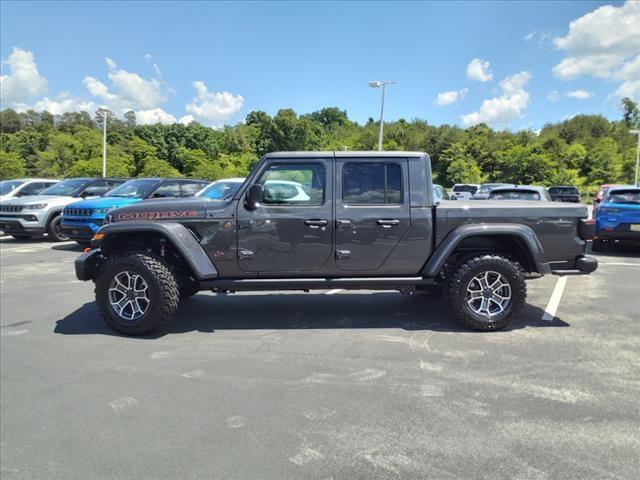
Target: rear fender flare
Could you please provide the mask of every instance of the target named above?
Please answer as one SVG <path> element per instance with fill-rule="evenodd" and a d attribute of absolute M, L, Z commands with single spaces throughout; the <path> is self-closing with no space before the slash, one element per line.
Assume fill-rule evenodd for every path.
<path fill-rule="evenodd" d="M 103 226 L 98 232 L 105 235 L 99 244 L 102 245 L 108 242 L 110 237 L 119 236 L 129 234 L 150 232 L 159 234 L 166 238 L 166 240 L 172 244 L 190 266 L 194 274 L 198 280 L 204 280 L 218 278 L 218 272 L 215 266 L 192 233 L 182 224 L 174 222 L 123 222 L 110 224 Z"/>
<path fill-rule="evenodd" d="M 507 236 L 518 238 L 526 248 L 529 256 L 537 272 L 544 274 L 551 273 L 551 269 L 549 265 L 545 260 L 544 250 L 535 232 L 528 226 L 520 224 L 475 224 L 471 225 L 463 225 L 450 232 L 436 249 L 431 257 L 427 262 L 421 273 L 425 278 L 432 278 L 436 276 L 448 258 L 456 248 L 464 239 L 476 236 L 490 236 L 494 235 Z"/>

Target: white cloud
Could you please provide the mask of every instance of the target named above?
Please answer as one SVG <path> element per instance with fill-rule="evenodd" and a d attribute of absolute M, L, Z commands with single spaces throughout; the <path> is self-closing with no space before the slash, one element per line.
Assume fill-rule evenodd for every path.
<path fill-rule="evenodd" d="M 436 103 L 439 106 L 446 106 L 454 103 L 461 100 L 465 97 L 468 92 L 467 88 L 460 90 L 456 90 L 439 93 L 437 96 Z"/>
<path fill-rule="evenodd" d="M 504 94 L 487 100 L 484 100 L 479 110 L 466 115 L 461 116 L 462 121 L 465 126 L 472 126 L 481 123 L 486 123 L 493 126 L 501 127 L 506 126 L 514 119 L 521 117 L 529 102 L 529 93 L 523 88 L 532 77 L 528 72 L 522 71 L 510 77 L 505 78 L 500 84 Z"/>
<path fill-rule="evenodd" d="M 559 101 L 561 97 L 560 92 L 557 91 L 557 90 L 554 90 L 550 91 L 546 98 L 550 101 L 554 102 Z"/>
<path fill-rule="evenodd" d="M 178 120 L 178 122 L 184 125 L 188 125 L 196 120 L 194 118 L 192 115 L 185 115 Z"/>
<path fill-rule="evenodd" d="M 242 95 L 235 95 L 228 92 L 209 92 L 206 85 L 203 81 L 196 81 L 192 84 L 196 90 L 196 96 L 185 107 L 188 114 L 192 115 L 192 119 L 202 120 L 202 122 L 217 128 L 222 127 L 225 121 L 229 119 L 233 114 L 240 110 L 244 102 Z"/>
<path fill-rule="evenodd" d="M 530 41 L 536 36 L 537 32 L 536 30 L 530 32 L 523 37 L 526 42 Z"/>
<path fill-rule="evenodd" d="M 176 118 L 172 115 L 160 108 L 155 108 L 153 109 L 145 110 L 141 110 L 135 111 L 136 119 L 137 124 L 141 125 L 158 124 L 156 123 L 167 124 L 171 124 L 176 123 Z"/>
<path fill-rule="evenodd" d="M 570 91 L 566 93 L 567 97 L 568 97 L 580 100 L 585 100 L 590 98 L 594 95 L 593 92 L 589 92 L 584 90 L 573 90 L 575 91 Z"/>
<path fill-rule="evenodd" d="M 26 102 L 31 100 L 35 97 L 45 94 L 47 90 L 47 80 L 39 72 L 32 52 L 14 47 L 11 54 L 1 63 L 9 66 L 9 75 L 0 75 L 0 100 L 1 108 L 12 107 L 17 107 Z"/>
<path fill-rule="evenodd" d="M 88 76 L 82 81 L 91 94 L 101 99 L 112 109 L 119 113 L 129 110 L 137 111 L 154 109 L 167 100 L 168 92 L 159 78 L 146 79 L 135 73 L 119 69 L 114 61 L 107 57 L 105 60 L 109 69 L 108 77 L 112 84 L 111 88 L 93 77 Z M 155 68 L 157 74 L 160 70 Z"/>
<path fill-rule="evenodd" d="M 490 71 L 490 62 L 482 60 L 478 58 L 475 58 L 468 64 L 466 74 L 468 79 L 483 82 L 487 82 L 493 79 L 493 75 Z"/>
<path fill-rule="evenodd" d="M 94 102 L 73 97 L 67 92 L 62 92 L 54 100 L 46 97 L 36 102 L 32 109 L 36 111 L 46 111 L 54 115 L 59 115 L 70 112 L 85 111 L 91 113 L 98 107 Z"/>
<path fill-rule="evenodd" d="M 638 95 L 636 82 L 638 78 L 637 72 L 640 55 L 640 2 L 628 1 L 620 6 L 605 5 L 571 22 L 568 34 L 553 41 L 557 49 L 567 51 L 567 56 L 552 68 L 554 75 L 563 80 L 569 80 L 584 75 L 617 80 L 622 82 L 618 90 L 633 92 Z"/>

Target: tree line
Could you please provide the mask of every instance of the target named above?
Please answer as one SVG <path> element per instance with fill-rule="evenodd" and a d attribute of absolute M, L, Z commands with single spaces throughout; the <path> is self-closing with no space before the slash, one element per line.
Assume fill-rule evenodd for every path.
<path fill-rule="evenodd" d="M 465 129 L 449 125 L 434 126 L 420 119 L 385 122 L 383 150 L 427 151 L 430 155 L 436 182 L 448 186 L 457 183 L 501 182 L 548 185 L 573 185 L 587 189 L 603 183 L 632 183 L 635 164 L 636 140 L 628 129 L 640 127 L 640 112 L 634 100 L 626 98 L 621 101 L 622 118 L 612 122 L 600 115 L 579 115 L 559 123 L 547 124 L 538 132 L 527 130 L 515 132 L 494 130 L 484 124 Z M 353 150 L 377 150 L 378 123 L 372 117 L 366 124 L 359 124 L 349 119 L 346 111 L 332 107 L 301 115 L 290 109 L 281 109 L 274 117 L 260 111 L 249 112 L 244 122 L 217 131 L 199 124 L 137 125 L 134 111 L 128 112 L 121 119 L 111 115 L 108 121 L 107 150 L 107 175 L 120 177 L 152 176 L 167 177 L 182 176 L 215 180 L 220 178 L 245 176 L 263 154 L 274 151 Z M 102 171 L 102 113 L 73 112 L 55 116 L 47 112 L 17 112 L 6 108 L 0 114 L 0 179 L 23 177 L 55 177 L 100 176 Z"/>

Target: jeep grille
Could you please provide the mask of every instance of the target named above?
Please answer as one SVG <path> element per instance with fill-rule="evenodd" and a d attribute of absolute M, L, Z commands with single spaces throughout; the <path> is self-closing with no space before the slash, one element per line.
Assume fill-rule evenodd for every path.
<path fill-rule="evenodd" d="M 64 216 L 91 216 L 93 212 L 93 209 L 89 208 L 65 208 L 63 212 Z"/>
<path fill-rule="evenodd" d="M 23 208 L 22 206 L 18 205 L 0 205 L 0 212 L 21 212 Z"/>

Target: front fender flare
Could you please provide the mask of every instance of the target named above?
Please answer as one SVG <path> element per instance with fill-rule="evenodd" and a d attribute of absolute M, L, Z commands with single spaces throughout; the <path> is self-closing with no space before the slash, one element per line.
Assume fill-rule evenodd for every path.
<path fill-rule="evenodd" d="M 537 272 L 544 274 L 552 273 L 549 265 L 545 260 L 544 250 L 535 232 L 529 226 L 520 224 L 473 224 L 469 225 L 463 225 L 450 232 L 436 249 L 431 257 L 423 268 L 422 275 L 427 278 L 432 278 L 436 276 L 444 264 L 447 258 L 453 253 L 455 249 L 464 239 L 476 236 L 490 236 L 495 235 L 516 237 L 523 242 L 534 265 Z"/>
<path fill-rule="evenodd" d="M 107 224 L 98 231 L 105 235 L 100 242 L 100 246 L 108 242 L 110 237 L 117 235 L 125 235 L 128 233 L 139 233 L 150 232 L 157 233 L 165 237 L 174 246 L 187 262 L 190 266 L 198 280 L 204 280 L 218 278 L 218 272 L 215 266 L 192 233 L 182 224 L 174 222 L 157 222 L 124 222 Z"/>

